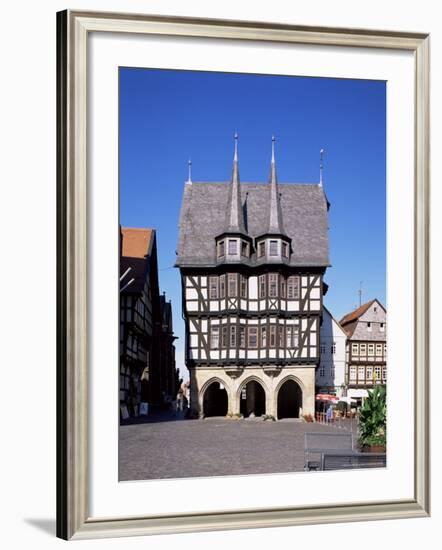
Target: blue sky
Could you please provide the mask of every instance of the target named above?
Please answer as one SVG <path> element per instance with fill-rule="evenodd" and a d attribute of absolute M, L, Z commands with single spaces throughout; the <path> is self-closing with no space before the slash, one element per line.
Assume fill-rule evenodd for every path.
<path fill-rule="evenodd" d="M 325 148 L 324 187 L 331 206 L 329 213 L 329 231 L 331 267 L 326 270 L 325 280 L 330 286 L 324 302 L 338 319 L 358 305 L 358 289 L 362 280 L 363 302 L 375 297 L 385 304 L 386 264 L 385 238 L 386 232 L 386 83 L 381 81 L 317 78 L 120 68 L 120 223 L 129 227 L 154 227 L 157 231 L 160 287 L 172 301 L 177 352 L 177 365 L 185 375 L 183 361 L 184 327 L 181 317 L 181 290 L 178 270 L 174 267 L 179 213 L 188 160 L 192 159 L 193 181 L 228 181 L 231 177 L 234 132 L 239 133 L 239 168 L 242 181 L 268 181 L 272 133 L 276 136 L 276 160 L 279 182 L 316 183 L 319 179 L 319 150 Z"/>

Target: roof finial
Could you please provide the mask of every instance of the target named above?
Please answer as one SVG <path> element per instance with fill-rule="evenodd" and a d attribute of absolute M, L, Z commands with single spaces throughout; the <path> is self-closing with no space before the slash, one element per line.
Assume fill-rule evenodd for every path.
<path fill-rule="evenodd" d="M 325 152 L 323 148 L 321 148 L 320 153 L 320 177 L 319 186 L 322 187 L 323 183 L 323 169 L 324 167 L 323 162 L 324 152 Z"/>
<path fill-rule="evenodd" d="M 192 162 L 190 158 L 188 161 L 188 178 L 187 183 L 192 183 Z"/>
<path fill-rule="evenodd" d="M 235 132 L 234 137 L 234 162 L 237 162 L 238 160 L 238 134 L 239 133 Z"/>
<path fill-rule="evenodd" d="M 274 135 L 272 135 L 272 152 L 271 161 L 273 165 L 275 162 L 275 142 L 276 140 Z"/>

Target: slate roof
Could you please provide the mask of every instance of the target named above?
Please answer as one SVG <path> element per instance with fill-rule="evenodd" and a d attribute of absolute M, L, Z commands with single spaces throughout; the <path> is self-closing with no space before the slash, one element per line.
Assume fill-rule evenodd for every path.
<path fill-rule="evenodd" d="M 230 183 L 200 182 L 185 183 L 179 223 L 179 237 L 176 266 L 181 267 L 211 267 L 217 265 L 216 260 L 215 237 L 224 232 Z M 292 239 L 292 253 L 288 265 L 310 267 L 319 266 L 324 267 L 329 266 L 327 200 L 321 185 L 313 184 L 278 183 L 278 188 L 285 234 Z M 249 236 L 254 238 L 267 233 L 269 229 L 270 185 L 263 183 L 240 183 L 242 201 L 246 230 Z M 249 263 L 255 263 L 254 256 Z"/>

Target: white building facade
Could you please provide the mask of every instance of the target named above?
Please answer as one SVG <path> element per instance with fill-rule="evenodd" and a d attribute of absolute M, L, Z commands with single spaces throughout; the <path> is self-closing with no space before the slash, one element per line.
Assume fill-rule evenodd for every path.
<path fill-rule="evenodd" d="M 345 391 L 346 373 L 346 347 L 347 335 L 339 323 L 324 305 L 322 323 L 320 329 L 320 363 L 316 373 L 316 389 L 317 393 L 322 393 L 333 394 L 339 397 L 343 396 Z"/>

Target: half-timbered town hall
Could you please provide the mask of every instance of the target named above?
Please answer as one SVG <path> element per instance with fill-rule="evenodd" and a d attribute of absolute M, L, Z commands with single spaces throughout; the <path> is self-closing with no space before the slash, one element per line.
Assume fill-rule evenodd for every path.
<path fill-rule="evenodd" d="M 189 178 L 185 184 L 179 224 L 179 239 L 176 265 L 180 268 L 183 294 L 183 311 L 186 327 L 186 364 L 190 373 L 191 409 L 201 416 L 237 415 L 252 416 L 271 415 L 278 419 L 314 413 L 315 371 L 319 363 L 320 325 L 322 311 L 323 277 L 329 263 L 328 248 L 328 203 L 322 185 L 322 176 L 318 184 L 278 183 L 273 137 L 269 183 L 240 183 L 238 156 L 238 139 L 236 135 L 232 177 L 230 182 L 193 182 L 189 167 Z"/>

